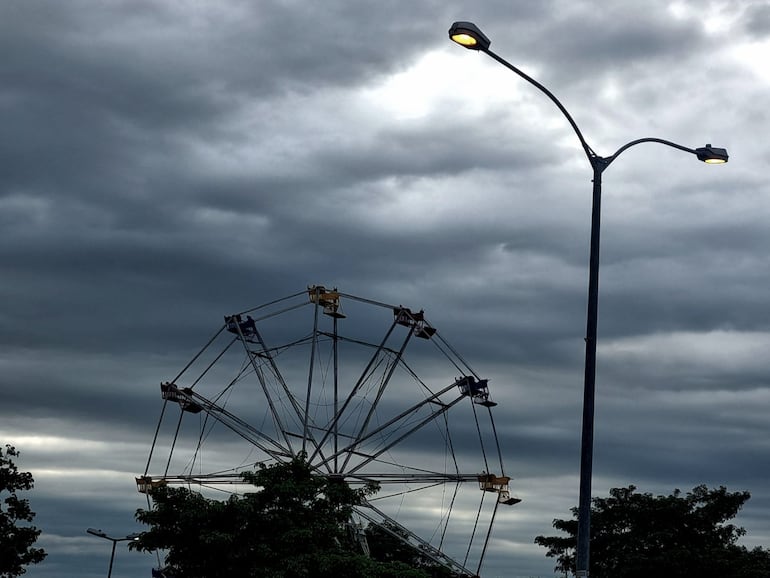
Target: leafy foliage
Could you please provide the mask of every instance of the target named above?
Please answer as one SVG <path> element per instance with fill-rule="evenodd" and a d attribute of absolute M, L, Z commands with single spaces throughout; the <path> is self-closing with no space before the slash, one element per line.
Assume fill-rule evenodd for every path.
<path fill-rule="evenodd" d="M 703 484 L 684 495 L 678 490 L 667 496 L 638 493 L 634 485 L 625 488 L 611 489 L 609 498 L 592 498 L 590 575 L 596 578 L 638 578 L 650 576 L 716 578 L 742 578 L 770 576 L 770 552 L 761 548 L 750 550 L 736 544 L 737 540 L 746 533 L 744 529 L 729 522 L 751 496 L 748 492 L 728 492 L 725 487 L 710 490 Z M 554 519 L 554 528 L 569 535 L 552 537 L 538 536 L 534 542 L 549 549 L 546 556 L 557 558 L 556 571 L 574 572 L 578 509 L 573 507 L 571 520 Z"/>
<path fill-rule="evenodd" d="M 259 577 L 264 578 L 336 577 L 367 578 L 427 578 L 426 574 L 398 561 L 383 563 L 361 555 L 345 527 L 354 506 L 362 503 L 366 496 L 376 491 L 376 485 L 354 490 L 342 481 L 315 475 L 302 455 L 288 463 L 261 467 L 258 471 L 244 474 L 245 481 L 259 487 L 260 491 L 230 497 L 227 501 L 213 500 L 184 488 L 159 487 L 152 492 L 153 509 L 136 511 L 136 519 L 151 528 L 128 546 L 141 551 L 165 550 L 166 575 L 181 578 Z"/>
<path fill-rule="evenodd" d="M 36 514 L 30 508 L 29 501 L 18 497 L 18 492 L 32 490 L 34 483 L 32 475 L 27 472 L 20 472 L 12 458 L 19 457 L 19 452 L 12 445 L 6 445 L 4 450 L 0 447 L 0 496 L 4 496 L 0 502 L 0 578 L 13 578 L 26 573 L 25 566 L 41 562 L 46 556 L 45 550 L 32 547 L 42 531 L 30 525 L 18 525 L 19 522 L 31 522 Z"/>

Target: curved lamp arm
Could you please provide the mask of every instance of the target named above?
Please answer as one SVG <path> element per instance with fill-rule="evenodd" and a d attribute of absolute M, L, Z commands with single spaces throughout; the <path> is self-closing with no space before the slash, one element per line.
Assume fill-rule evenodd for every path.
<path fill-rule="evenodd" d="M 114 537 L 108 536 L 105 532 L 100 529 L 90 528 L 90 527 L 85 531 L 89 534 L 111 541 L 114 543 L 122 541 L 133 541 L 138 540 L 142 533 L 133 533 L 128 535 L 124 537 Z"/>
<path fill-rule="evenodd" d="M 558 108 L 569 122 L 577 136 L 586 155 L 589 161 L 593 164 L 593 160 L 598 156 L 588 144 L 578 126 L 570 114 L 560 101 L 555 96 L 553 93 L 540 83 L 492 51 L 487 48 L 484 52 L 492 58 L 537 88 L 547 96 Z"/>
<path fill-rule="evenodd" d="M 646 142 L 653 142 L 666 145 L 696 155 L 700 161 L 712 164 L 726 163 L 729 159 L 726 149 L 713 147 L 709 143 L 704 147 L 693 149 L 662 139 L 649 137 L 632 141 L 624 145 L 609 157 L 601 157 L 594 152 L 585 139 L 577 124 L 567 110 L 551 91 L 534 79 L 489 49 L 491 42 L 476 25 L 470 22 L 460 21 L 452 24 L 449 30 L 449 36 L 451 40 L 466 48 L 483 52 L 537 88 L 549 98 L 557 107 L 568 121 L 577 136 L 590 163 L 595 172 L 600 173 L 605 169 L 623 152 L 634 145 Z"/>
<path fill-rule="evenodd" d="M 658 143 L 696 155 L 701 161 L 711 164 L 718 164 L 727 162 L 729 157 L 726 149 L 714 147 L 710 144 L 694 149 L 663 139 L 652 137 L 646 137 L 629 142 L 622 146 L 612 155 L 604 158 L 605 168 L 615 160 L 621 153 L 635 145 L 648 142 Z"/>
<path fill-rule="evenodd" d="M 449 31 L 449 35 L 451 40 L 467 48 L 482 51 L 501 64 L 540 90 L 552 101 L 567 119 L 577 136 L 591 164 L 597 156 L 588 144 L 578 126 L 568 111 L 550 90 L 515 66 L 504 59 L 489 49 L 491 42 L 476 25 L 470 22 L 464 22 L 460 21 L 453 24 Z"/>

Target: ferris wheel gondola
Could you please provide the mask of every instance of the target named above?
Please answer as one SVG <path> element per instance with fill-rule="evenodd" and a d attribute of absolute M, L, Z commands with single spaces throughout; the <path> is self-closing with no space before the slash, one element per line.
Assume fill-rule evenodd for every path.
<path fill-rule="evenodd" d="M 338 478 L 353 486 L 376 482 L 382 490 L 355 510 L 359 526 L 373 525 L 418 548 L 423 555 L 463 576 L 476 576 L 480 572 L 498 506 L 518 503 L 510 492 L 494 421 L 488 380 L 480 378 L 426 318 L 424 312 L 367 299 L 317 286 L 227 317 L 215 335 L 174 378 L 161 384 L 163 407 L 144 474 L 136 479 L 140 493 L 162 484 L 181 484 L 224 491 L 239 491 L 241 471 L 263 464 L 286 462 L 303 454 L 318 475 Z M 175 423 L 167 424 L 171 405 L 180 408 Z M 163 464 L 162 473 L 149 472 L 156 462 Z M 495 497 L 491 505 L 485 496 Z"/>

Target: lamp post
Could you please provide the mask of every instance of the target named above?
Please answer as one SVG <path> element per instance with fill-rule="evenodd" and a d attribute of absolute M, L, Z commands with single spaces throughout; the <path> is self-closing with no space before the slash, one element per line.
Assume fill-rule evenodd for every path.
<path fill-rule="evenodd" d="M 111 576 L 117 543 L 123 541 L 131 541 L 139 539 L 140 533 L 132 533 L 127 536 L 119 538 L 110 537 L 100 529 L 88 528 L 86 533 L 111 541 L 112 543 L 112 547 L 110 560 L 107 578 L 111 578 Z"/>
<path fill-rule="evenodd" d="M 628 142 L 609 157 L 598 156 L 588 144 L 573 118 L 559 100 L 544 86 L 490 50 L 491 40 L 472 22 L 455 22 L 449 30 L 449 39 L 467 48 L 483 52 L 543 92 L 559 109 L 572 127 L 579 140 L 593 171 L 593 191 L 589 267 L 589 280 L 587 312 L 583 410 L 582 425 L 577 547 L 576 552 L 576 577 L 587 578 L 589 574 L 591 491 L 594 425 L 595 384 L 598 307 L 598 296 L 602 175 L 604 171 L 619 155 L 632 146 L 648 142 L 662 144 L 695 155 L 699 160 L 709 164 L 722 164 L 728 161 L 727 150 L 709 145 L 692 149 L 664 139 L 647 137 Z"/>

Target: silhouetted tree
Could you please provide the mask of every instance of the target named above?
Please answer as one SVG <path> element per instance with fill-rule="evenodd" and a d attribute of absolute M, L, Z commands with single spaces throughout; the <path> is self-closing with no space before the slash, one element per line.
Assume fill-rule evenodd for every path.
<path fill-rule="evenodd" d="M 154 505 L 150 510 L 139 509 L 136 514 L 137 520 L 151 527 L 129 548 L 145 551 L 165 550 L 166 575 L 178 578 L 257 578 L 327 578 L 427 578 L 426 574 L 399 562 L 383 563 L 362 555 L 348 531 L 347 525 L 354 507 L 376 490 L 376 485 L 355 490 L 342 481 L 315 475 L 302 455 L 288 463 L 263 466 L 256 472 L 244 474 L 244 480 L 261 490 L 223 501 L 213 500 L 187 489 L 162 486 L 151 491 Z"/>
<path fill-rule="evenodd" d="M 33 476 L 27 472 L 20 472 L 12 458 L 19 457 L 19 452 L 12 445 L 5 445 L 5 449 L 0 448 L 0 578 L 11 578 L 19 576 L 26 572 L 25 566 L 41 562 L 47 556 L 43 549 L 33 547 L 41 531 L 34 526 L 20 523 L 31 522 L 35 515 L 26 499 L 19 498 L 18 492 L 32 490 L 34 483 Z"/>
<path fill-rule="evenodd" d="M 750 550 L 736 543 L 745 532 L 744 528 L 728 523 L 750 497 L 749 492 L 728 492 L 725 487 L 710 490 L 703 484 L 684 495 L 678 490 L 667 496 L 638 493 L 634 485 L 612 489 L 609 498 L 592 498 L 590 574 L 593 578 L 637 578 L 655 576 L 670 578 L 757 578 L 770 576 L 770 552 L 761 548 Z M 534 542 L 549 549 L 546 556 L 557 559 L 556 571 L 575 573 L 575 552 L 577 529 L 577 508 L 572 508 L 572 520 L 555 519 L 553 523 L 554 528 L 568 535 L 553 537 L 537 536 Z"/>

